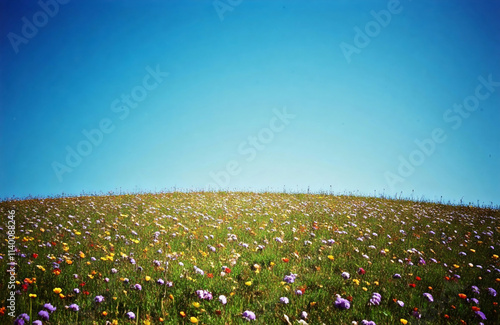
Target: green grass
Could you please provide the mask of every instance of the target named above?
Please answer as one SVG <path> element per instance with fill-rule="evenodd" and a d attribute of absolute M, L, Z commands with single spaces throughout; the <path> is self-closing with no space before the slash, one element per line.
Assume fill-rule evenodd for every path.
<path fill-rule="evenodd" d="M 476 305 L 458 296 L 462 293 L 478 300 L 477 306 L 487 317 L 485 324 L 499 323 L 497 299 L 488 293 L 488 288 L 500 289 L 499 240 L 500 210 L 364 197 L 299 194 L 211 192 L 175 193 L 43 199 L 1 202 L 2 227 L 0 307 L 8 307 L 9 287 L 7 230 L 9 210 L 15 210 L 16 232 L 16 303 L 15 316 L 28 312 L 33 322 L 46 302 L 58 308 L 44 324 L 104 324 L 115 321 L 120 324 L 189 324 L 192 316 L 201 324 L 247 324 L 241 315 L 246 309 L 256 313 L 255 324 L 286 324 L 284 314 L 297 325 L 302 311 L 308 312 L 307 324 L 351 324 L 365 319 L 379 324 L 400 324 L 403 318 L 411 324 L 479 324 L 479 318 L 471 307 Z M 350 310 L 341 310 L 334 306 L 336 294 L 352 300 Z M 213 300 L 202 300 L 196 295 L 196 290 L 209 290 L 213 296 Z M 368 305 L 373 292 L 382 294 L 380 305 Z M 14 321 L 6 308 L 0 322 L 8 324 Z M 298 275 L 294 283 L 283 283 L 284 276 L 292 273 Z M 171 287 L 155 283 L 159 278 L 173 283 Z M 432 294 L 435 302 L 430 302 L 422 295 L 426 292 Z M 72 303 L 81 307 L 78 312 L 67 309 Z M 228 302 L 224 306 L 217 298 L 225 294 Z M 280 297 L 289 297 L 290 304 L 280 304 Z M 138 316 L 132 321 L 125 316 L 132 311 Z M 479 286 L 480 294 L 473 294 L 471 285 Z M 62 288 L 63 298 L 53 292 L 54 288 Z M 105 298 L 100 304 L 93 301 L 98 294 Z M 341 272 L 349 272 L 350 280 L 342 279 Z M 203 270 L 205 275 L 195 273 L 194 265 Z M 232 271 L 221 275 L 223 265 Z M 238 240 L 228 241 L 229 234 L 234 234 Z M 363 268 L 367 274 L 357 275 L 358 268 Z M 396 300 L 404 301 L 404 308 L 397 305 Z M 143 290 L 130 288 L 139 283 Z M 301 296 L 294 293 L 300 289 L 305 290 Z M 422 318 L 411 315 L 415 309 Z M 54 274 L 54 264 L 61 274 Z M 398 272 L 402 279 L 392 278 Z M 421 257 L 426 265 L 418 264 Z"/>

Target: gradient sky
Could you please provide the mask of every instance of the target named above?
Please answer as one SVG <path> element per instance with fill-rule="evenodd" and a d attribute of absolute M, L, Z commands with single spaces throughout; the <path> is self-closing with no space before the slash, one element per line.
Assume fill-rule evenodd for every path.
<path fill-rule="evenodd" d="M 403 196 L 468 203 L 500 204 L 500 1 L 492 1 L 392 1 L 268 1 L 143 1 L 68 1 L 47 7 L 49 16 L 36 1 L 1 1 L 0 6 L 1 46 L 0 80 L 0 197 L 44 196 L 88 192 L 214 188 L 250 190 L 329 191 L 392 195 L 403 192 Z M 419 152 L 416 142 L 429 138 L 441 129 L 441 138 L 427 154 Z M 83 133 L 105 124 L 106 133 L 92 145 Z M 69 149 L 89 153 L 71 167 L 66 162 Z M 122 95 L 131 96 L 142 99 L 125 116 Z M 275 114 L 284 110 L 292 116 L 285 125 Z M 473 110 L 454 109 L 454 105 L 465 102 Z M 416 163 L 400 173 L 402 160 Z M 157 69 L 163 73 L 155 79 L 146 76 Z M 378 24 L 372 10 L 385 20 Z M 29 28 L 35 19 L 37 32 Z M 343 48 L 355 51 L 344 56 Z"/>

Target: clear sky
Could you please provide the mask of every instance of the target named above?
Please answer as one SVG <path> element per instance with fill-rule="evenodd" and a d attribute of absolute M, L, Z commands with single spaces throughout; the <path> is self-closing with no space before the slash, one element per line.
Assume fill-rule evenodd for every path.
<path fill-rule="evenodd" d="M 48 196 L 66 193 L 177 189 L 216 189 L 314 191 L 352 192 L 371 195 L 384 193 L 446 201 L 500 205 L 500 1 L 398 1 L 226 0 L 138 1 L 1 0 L 0 5 L 1 20 L 0 63 L 0 197 Z"/>

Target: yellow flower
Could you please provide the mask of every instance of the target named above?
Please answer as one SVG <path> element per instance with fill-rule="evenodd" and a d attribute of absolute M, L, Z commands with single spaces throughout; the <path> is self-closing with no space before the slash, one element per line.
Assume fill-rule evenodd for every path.
<path fill-rule="evenodd" d="M 184 317 L 186 316 L 185 312 L 181 311 L 180 314 L 183 318 Z"/>
<path fill-rule="evenodd" d="M 374 281 L 374 284 L 377 286 L 379 286 L 379 282 L 378 281 Z"/>
<path fill-rule="evenodd" d="M 54 293 L 58 294 L 62 292 L 62 289 L 60 288 L 54 288 L 53 291 Z"/>
<path fill-rule="evenodd" d="M 85 254 L 81 251 L 79 253 L 80 258 L 85 258 Z"/>
<path fill-rule="evenodd" d="M 477 252 L 473 249 L 471 249 L 469 250 L 473 253 Z"/>
<path fill-rule="evenodd" d="M 365 291 L 369 290 L 365 287 L 361 288 Z"/>
<path fill-rule="evenodd" d="M 149 276 L 145 276 L 145 279 L 146 281 L 150 281 L 151 277 Z"/>
<path fill-rule="evenodd" d="M 405 319 L 400 319 L 400 322 L 404 325 L 405 325 L 409 322 Z"/>
<path fill-rule="evenodd" d="M 195 308 L 199 308 L 200 307 L 200 303 L 196 302 L 193 302 L 192 304 Z"/>
<path fill-rule="evenodd" d="M 70 265 L 74 262 L 71 260 L 66 260 L 66 262 L 69 266 Z"/>
<path fill-rule="evenodd" d="M 491 257 L 494 259 L 498 259 L 500 257 L 496 254 L 495 254 Z"/>
<path fill-rule="evenodd" d="M 36 266 L 36 267 L 44 272 L 45 272 L 45 268 L 43 266 L 39 265 Z"/>
<path fill-rule="evenodd" d="M 452 266 L 457 269 L 460 267 L 459 265 L 455 264 Z"/>
<path fill-rule="evenodd" d="M 146 319 L 146 321 L 145 319 L 143 323 L 145 324 L 143 325 L 149 325 L 152 323 L 150 321 Z"/>
<path fill-rule="evenodd" d="M 195 317 L 191 317 L 190 320 L 191 323 L 198 323 L 198 319 Z"/>
<path fill-rule="evenodd" d="M 252 285 L 252 281 L 249 281 L 245 282 L 245 285 L 250 286 Z"/>
<path fill-rule="evenodd" d="M 332 255 L 328 255 L 328 259 L 329 259 L 333 261 L 334 260 L 334 256 Z"/>
<path fill-rule="evenodd" d="M 102 314 L 103 316 L 107 316 L 108 312 L 107 314 L 107 311 L 103 311 Z"/>
<path fill-rule="evenodd" d="M 274 266 L 276 264 L 274 262 L 270 262 L 270 266 Z"/>
<path fill-rule="evenodd" d="M 38 296 L 35 294 L 29 294 L 29 297 L 31 298 L 35 298 Z"/>
<path fill-rule="evenodd" d="M 353 279 L 352 281 L 357 285 L 359 285 L 360 281 L 357 279 Z"/>
<path fill-rule="evenodd" d="M 172 300 L 174 300 L 174 296 L 171 294 L 170 293 L 169 298 Z"/>

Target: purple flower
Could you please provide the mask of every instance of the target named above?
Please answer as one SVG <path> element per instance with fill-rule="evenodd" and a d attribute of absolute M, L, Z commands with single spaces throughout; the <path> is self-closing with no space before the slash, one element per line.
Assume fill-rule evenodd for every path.
<path fill-rule="evenodd" d="M 360 324 L 363 325 L 375 325 L 377 324 L 373 321 L 362 320 Z"/>
<path fill-rule="evenodd" d="M 281 297 L 280 299 L 280 303 L 287 304 L 289 303 L 289 299 L 286 297 Z"/>
<path fill-rule="evenodd" d="M 104 297 L 101 295 L 99 295 L 95 297 L 94 300 L 96 303 L 100 303 L 104 301 Z"/>
<path fill-rule="evenodd" d="M 156 284 L 163 285 L 165 283 L 163 279 L 159 278 L 156 282 L 158 283 Z"/>
<path fill-rule="evenodd" d="M 336 303 L 334 303 L 337 308 L 345 310 L 350 308 L 350 303 L 347 299 L 341 298 L 338 294 L 335 302 Z"/>
<path fill-rule="evenodd" d="M 39 310 L 38 316 L 44 321 L 48 321 L 49 319 L 49 313 L 45 310 L 41 310 L 40 312 Z"/>
<path fill-rule="evenodd" d="M 14 321 L 14 325 L 23 325 L 26 323 L 24 322 L 29 322 L 30 316 L 25 313 L 21 313 Z"/>
<path fill-rule="evenodd" d="M 196 293 L 200 299 L 208 300 L 212 300 L 213 298 L 212 293 L 207 290 L 197 290 Z"/>
<path fill-rule="evenodd" d="M 397 303 L 400 307 L 404 307 L 404 305 L 405 305 L 403 301 L 397 300 L 396 305 Z"/>
<path fill-rule="evenodd" d="M 79 306 L 76 304 L 72 304 L 68 306 L 68 310 L 69 309 L 73 311 L 79 311 Z"/>
<path fill-rule="evenodd" d="M 73 290 L 76 294 L 80 293 L 80 290 L 77 288 L 73 289 Z"/>
<path fill-rule="evenodd" d="M 141 291 L 142 290 L 142 286 L 139 284 L 135 284 L 133 288 L 136 290 Z"/>
<path fill-rule="evenodd" d="M 128 318 L 132 320 L 135 319 L 136 316 L 135 315 L 133 312 L 127 312 L 126 315 Z"/>
<path fill-rule="evenodd" d="M 475 311 L 475 315 L 481 319 L 481 320 L 485 320 L 487 319 L 485 315 L 482 311 Z"/>
<path fill-rule="evenodd" d="M 295 294 L 300 296 L 301 295 L 303 294 L 302 290 L 298 289 L 295 291 Z"/>
<path fill-rule="evenodd" d="M 290 273 L 290 275 L 285 275 L 284 279 L 283 280 L 284 282 L 289 283 L 294 283 L 295 280 L 297 276 L 297 274 Z"/>
<path fill-rule="evenodd" d="M 488 290 L 488 292 L 491 296 L 496 297 L 497 293 L 495 289 L 491 288 L 486 289 Z"/>
<path fill-rule="evenodd" d="M 115 268 L 112 268 L 111 271 L 112 274 L 114 274 L 118 272 L 119 271 Z"/>
<path fill-rule="evenodd" d="M 224 295 L 220 295 L 219 297 L 219 301 L 224 305 L 227 303 L 227 299 Z"/>
<path fill-rule="evenodd" d="M 341 273 L 342 278 L 347 279 L 349 279 L 350 278 L 350 274 L 346 272 L 342 272 L 342 275 Z"/>
<path fill-rule="evenodd" d="M 370 305 L 380 305 L 381 300 L 381 296 L 380 294 L 375 292 L 376 293 L 373 293 L 371 298 L 369 302 Z"/>
<path fill-rule="evenodd" d="M 248 321 L 251 321 L 256 319 L 256 316 L 254 312 L 247 310 L 242 313 L 242 317 Z"/>
<path fill-rule="evenodd" d="M 45 303 L 43 307 L 49 311 L 51 313 L 53 313 L 57 308 L 50 304 L 51 303 Z"/>
<path fill-rule="evenodd" d="M 300 317 L 303 319 L 307 319 L 308 315 L 309 314 L 305 311 L 302 311 Z"/>
<path fill-rule="evenodd" d="M 478 287 L 473 285 L 472 287 L 471 285 L 471 289 L 474 294 L 478 294 L 479 296 L 480 292 Z"/>
<path fill-rule="evenodd" d="M 401 275 L 396 273 L 396 274 L 393 275 L 393 278 L 396 279 L 401 279 Z"/>
<path fill-rule="evenodd" d="M 43 325 L 42 321 L 38 320 L 36 320 L 31 324 L 36 325 Z"/>
<path fill-rule="evenodd" d="M 433 302 L 434 300 L 432 295 L 428 293 L 424 293 L 423 296 L 427 298 L 429 302 Z"/>

